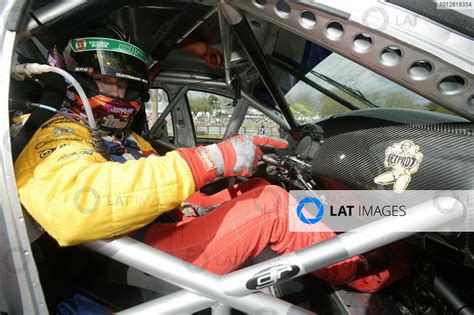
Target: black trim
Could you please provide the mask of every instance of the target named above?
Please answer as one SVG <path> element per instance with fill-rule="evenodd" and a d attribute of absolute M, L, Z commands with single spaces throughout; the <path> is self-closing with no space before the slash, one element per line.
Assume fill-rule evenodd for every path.
<path fill-rule="evenodd" d="M 183 10 L 164 22 L 160 22 L 161 26 L 154 32 L 153 36 L 154 44 L 151 50 L 150 55 L 157 60 L 163 60 L 177 47 L 177 43 L 197 24 L 201 23 L 203 19 L 214 7 L 204 4 L 191 2 Z"/>
<path fill-rule="evenodd" d="M 472 18 L 454 10 L 446 9 L 438 9 L 435 1 L 429 0 L 420 0 L 416 1 L 410 0 L 386 0 L 387 2 L 403 8 L 414 12 L 447 27 L 469 37 L 474 38 L 474 25 L 472 22 Z"/>
<path fill-rule="evenodd" d="M 281 89 L 275 81 L 272 72 L 260 47 L 245 17 L 238 23 L 231 26 L 248 56 L 258 72 L 268 91 L 278 105 L 280 110 L 288 122 L 291 129 L 297 128 L 297 124 L 287 103 L 284 95 Z"/>
<path fill-rule="evenodd" d="M 271 57 L 268 59 L 270 63 L 287 72 L 301 81 L 329 97 L 335 101 L 346 107 L 352 110 L 358 110 L 359 108 L 355 106 L 346 100 L 342 98 L 336 94 L 324 88 L 313 81 L 307 78 L 302 74 L 284 63 L 276 58 Z"/>
<path fill-rule="evenodd" d="M 56 113 L 40 108 L 35 108 L 31 113 L 29 118 L 16 137 L 12 141 L 12 156 L 14 161 L 15 161 L 25 146 L 36 131 L 45 121 L 52 117 Z M 66 96 L 66 84 L 64 79 L 61 75 L 54 73 L 43 73 L 37 77 L 43 82 L 44 86 L 43 92 L 39 102 L 41 104 L 47 105 L 57 109 L 61 107 Z"/>

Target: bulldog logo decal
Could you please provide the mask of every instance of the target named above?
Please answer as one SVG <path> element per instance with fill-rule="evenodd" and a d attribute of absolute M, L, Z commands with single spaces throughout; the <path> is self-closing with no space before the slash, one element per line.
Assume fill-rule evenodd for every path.
<path fill-rule="evenodd" d="M 398 193 L 400 193 L 404 191 L 410 183 L 412 174 L 416 173 L 424 155 L 419 150 L 419 146 L 414 144 L 414 142 L 410 140 L 405 140 L 394 144 L 385 150 L 385 157 L 384 164 L 386 168 L 391 168 L 391 170 L 383 173 L 374 178 L 374 182 L 381 185 L 386 185 L 393 184 L 393 190 Z"/>

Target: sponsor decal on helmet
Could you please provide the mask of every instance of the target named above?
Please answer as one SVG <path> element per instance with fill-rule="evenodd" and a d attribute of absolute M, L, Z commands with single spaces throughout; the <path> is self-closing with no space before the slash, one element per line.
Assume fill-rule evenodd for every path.
<path fill-rule="evenodd" d="M 82 51 L 86 49 L 87 48 L 87 44 L 85 40 L 81 39 L 79 39 L 75 41 L 75 49 L 78 51 Z"/>
<path fill-rule="evenodd" d="M 386 168 L 391 168 L 391 170 L 383 173 L 374 178 L 374 182 L 381 185 L 388 185 L 393 184 L 393 190 L 398 193 L 404 192 L 408 186 L 411 180 L 411 175 L 417 172 L 424 155 L 419 151 L 420 147 L 410 140 L 404 140 L 394 144 L 385 150 L 385 157 L 384 164 Z"/>
<path fill-rule="evenodd" d="M 104 117 L 97 123 L 100 125 L 100 126 L 109 128 L 118 129 L 122 129 L 127 127 L 129 122 L 130 121 L 125 121 L 112 115 L 108 115 Z"/>
<path fill-rule="evenodd" d="M 93 73 L 93 70 L 95 70 L 91 67 L 75 67 L 74 70 L 76 72 L 82 72 Z"/>
<path fill-rule="evenodd" d="M 106 38 L 96 37 L 90 37 L 86 38 L 74 39 L 70 41 L 70 45 L 71 49 L 75 52 L 96 51 L 100 50 L 105 51 L 116 52 L 130 55 L 135 57 L 146 63 L 146 56 L 145 52 L 138 47 L 132 44 L 118 40 Z"/>
<path fill-rule="evenodd" d="M 118 72 L 114 75 L 121 78 L 129 79 L 142 82 L 144 83 L 148 83 L 148 81 L 144 79 L 142 79 L 138 77 L 126 74 L 120 73 L 119 74 Z"/>
<path fill-rule="evenodd" d="M 110 110 L 111 113 L 115 114 L 130 115 L 134 113 L 135 112 L 135 108 L 128 108 L 116 107 L 112 107 Z"/>

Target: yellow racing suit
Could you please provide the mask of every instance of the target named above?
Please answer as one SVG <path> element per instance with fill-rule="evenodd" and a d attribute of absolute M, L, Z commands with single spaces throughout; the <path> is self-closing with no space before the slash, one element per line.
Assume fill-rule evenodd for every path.
<path fill-rule="evenodd" d="M 40 127 L 15 161 L 15 174 L 21 203 L 37 222 L 63 247 L 87 241 L 107 238 L 133 231 L 149 223 L 162 213 L 175 208 L 195 191 L 195 183 L 189 166 L 175 150 L 163 156 L 152 155 L 123 163 L 108 161 L 94 150 L 90 133 L 87 128 L 70 121 L 62 116 L 54 116 Z M 153 152 L 149 143 L 137 135 L 133 134 L 142 152 Z"/>

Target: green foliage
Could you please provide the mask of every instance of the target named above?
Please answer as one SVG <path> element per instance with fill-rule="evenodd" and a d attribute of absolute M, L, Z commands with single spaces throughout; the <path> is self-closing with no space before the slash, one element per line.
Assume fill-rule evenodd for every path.
<path fill-rule="evenodd" d="M 430 102 L 425 105 L 425 106 L 428 110 L 440 113 L 457 116 L 459 115 L 455 113 L 448 109 L 437 104 L 433 102 Z"/>
<path fill-rule="evenodd" d="M 207 100 L 210 105 L 212 105 L 216 106 L 220 104 L 220 102 L 219 98 L 215 95 L 211 95 L 213 94 L 209 95 L 208 99 Z"/>
<path fill-rule="evenodd" d="M 319 104 L 318 109 L 318 117 L 320 118 L 324 118 L 333 115 L 350 111 L 351 110 L 337 102 L 330 98 L 326 98 Z"/>
<path fill-rule="evenodd" d="M 314 119 L 323 118 L 336 114 L 351 111 L 338 102 L 323 94 L 311 88 L 307 88 L 299 93 L 294 93 L 288 97 L 288 102 L 296 119 L 300 120 L 305 118 L 310 118 Z M 400 90 L 396 91 L 386 92 L 374 91 L 363 95 L 373 103 L 383 108 L 400 108 L 426 110 L 453 115 L 457 115 L 445 108 L 433 102 L 425 103 L 420 100 L 415 93 L 408 91 L 403 91 Z M 361 109 L 370 107 L 362 101 L 338 89 L 330 88 L 332 92 L 350 102 Z"/>
<path fill-rule="evenodd" d="M 294 94 L 288 98 L 288 102 L 296 119 L 302 119 L 306 118 L 317 119 L 322 118 L 339 113 L 348 111 L 348 109 L 337 102 L 326 96 L 316 91 L 311 89 L 310 91 L 306 91 L 298 94 Z"/>
<path fill-rule="evenodd" d="M 199 97 L 189 97 L 188 101 L 189 101 L 190 108 L 193 113 L 204 112 L 208 112 L 211 110 L 211 106 L 210 106 L 208 101 L 205 97 L 201 96 Z"/>
<path fill-rule="evenodd" d="M 305 104 L 301 103 L 292 103 L 294 104 L 290 104 L 291 108 L 296 115 L 300 115 L 306 117 L 312 117 L 312 112 L 309 107 Z"/>
<path fill-rule="evenodd" d="M 193 113 L 204 112 L 212 113 L 214 111 L 227 114 L 231 114 L 233 110 L 233 106 L 227 106 L 232 100 L 228 98 L 207 93 L 202 93 L 196 94 L 198 93 L 188 94 L 188 99 L 191 110 Z"/>
<path fill-rule="evenodd" d="M 406 91 L 400 91 L 392 92 L 387 94 L 383 94 L 380 92 L 376 91 L 366 94 L 366 98 L 370 100 L 377 105 L 381 107 L 401 108 L 416 109 L 424 109 L 423 104 L 417 103 L 415 99 L 415 94 L 404 92 Z"/>

